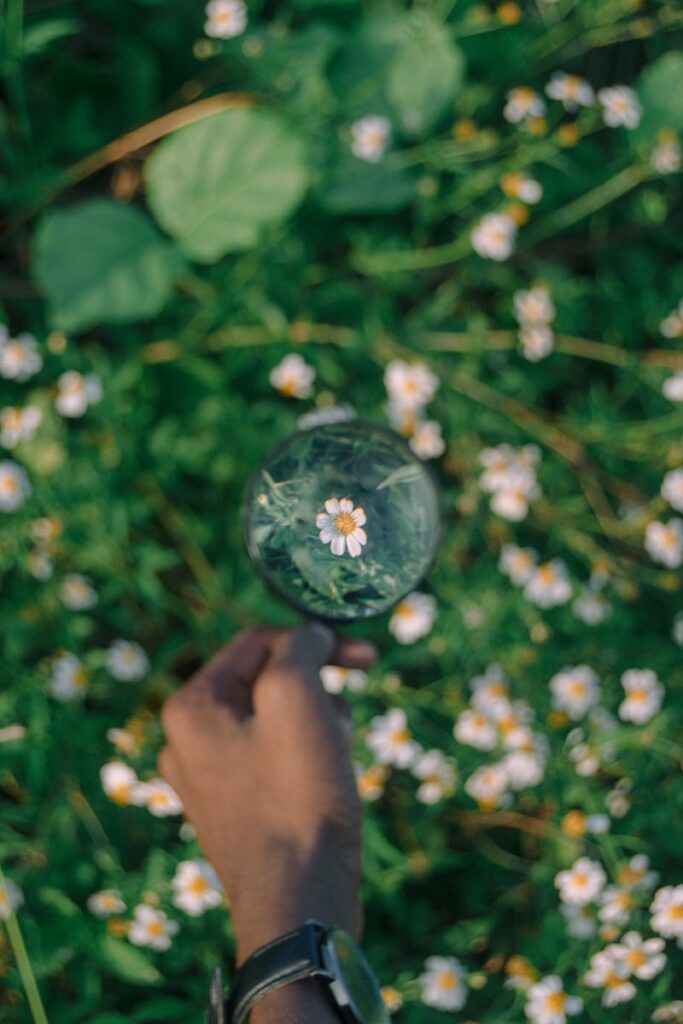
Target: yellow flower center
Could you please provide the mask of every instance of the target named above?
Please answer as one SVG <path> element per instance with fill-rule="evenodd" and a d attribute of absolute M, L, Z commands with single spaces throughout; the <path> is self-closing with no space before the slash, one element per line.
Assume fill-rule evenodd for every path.
<path fill-rule="evenodd" d="M 645 873 L 643 869 L 637 869 L 626 865 L 619 873 L 618 878 L 618 882 L 623 885 L 627 885 L 632 886 L 636 884 L 643 878 Z"/>
<path fill-rule="evenodd" d="M 298 381 L 293 375 L 282 379 L 279 384 L 278 389 L 283 396 L 288 397 L 295 397 L 298 389 Z"/>
<path fill-rule="evenodd" d="M 571 696 L 576 698 L 581 697 L 585 694 L 586 690 L 585 683 L 580 680 L 572 680 L 569 685 L 568 689 Z"/>
<path fill-rule="evenodd" d="M 200 895 L 204 893 L 208 890 L 208 885 L 205 879 L 200 876 L 196 876 L 189 884 L 188 889 L 192 894 Z"/>
<path fill-rule="evenodd" d="M 584 873 L 578 872 L 574 874 L 573 880 L 575 885 L 581 888 L 586 886 L 588 883 L 588 876 Z"/>
<path fill-rule="evenodd" d="M 150 921 L 147 925 L 147 931 L 151 937 L 157 937 L 163 934 L 164 930 L 162 922 L 156 920 L 154 921 Z"/>
<path fill-rule="evenodd" d="M 131 789 L 130 785 L 126 783 L 122 783 L 113 788 L 109 794 L 112 801 L 119 804 L 126 804 L 129 800 Z"/>
<path fill-rule="evenodd" d="M 640 687 L 632 689 L 628 693 L 628 699 L 638 702 L 644 701 L 649 697 L 649 692 L 647 689 Z"/>
<path fill-rule="evenodd" d="M 541 582 L 547 585 L 555 581 L 555 571 L 552 565 L 546 563 L 538 567 L 538 575 Z"/>
<path fill-rule="evenodd" d="M 624 979 L 615 972 L 609 971 L 603 983 L 603 987 L 606 989 L 620 987 L 623 983 Z"/>
<path fill-rule="evenodd" d="M 438 984 L 443 988 L 451 990 L 457 989 L 459 985 L 459 980 L 451 971 L 443 971 L 438 973 Z"/>
<path fill-rule="evenodd" d="M 631 949 L 627 954 L 626 959 L 633 970 L 637 969 L 647 964 L 647 958 L 641 949 Z"/>
<path fill-rule="evenodd" d="M 5 492 L 12 493 L 17 490 L 17 482 L 16 478 L 10 475 L 6 475 L 0 479 L 0 485 Z"/>
<path fill-rule="evenodd" d="M 564 992 L 555 992 L 547 996 L 545 1003 L 546 1003 L 546 1010 L 550 1013 L 559 1013 L 563 1011 L 565 1006 L 566 996 Z"/>
<path fill-rule="evenodd" d="M 389 737 L 389 742 L 393 745 L 398 746 L 410 740 L 410 734 L 407 728 L 403 726 L 403 728 L 392 731 Z"/>
<path fill-rule="evenodd" d="M 72 680 L 73 685 L 81 690 L 87 686 L 87 676 L 83 669 L 78 669 L 73 673 Z"/>
<path fill-rule="evenodd" d="M 340 512 L 336 517 L 334 521 L 334 526 L 337 532 L 347 536 L 353 533 L 357 525 L 352 514 L 348 512 Z"/>
<path fill-rule="evenodd" d="M 674 920 L 678 920 L 683 919 L 683 904 L 677 904 L 679 905 L 672 906 L 669 911 L 670 915 Z"/>

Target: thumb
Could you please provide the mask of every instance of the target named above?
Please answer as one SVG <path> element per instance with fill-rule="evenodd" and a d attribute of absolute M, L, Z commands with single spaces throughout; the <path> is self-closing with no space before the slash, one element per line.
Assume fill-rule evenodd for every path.
<path fill-rule="evenodd" d="M 284 632 L 273 642 L 271 656 L 255 683 L 252 696 L 254 710 L 257 717 L 286 719 L 325 715 L 330 714 L 330 702 L 320 680 L 320 668 L 329 661 L 337 645 L 336 637 L 330 628 L 315 622 L 301 628 Z"/>

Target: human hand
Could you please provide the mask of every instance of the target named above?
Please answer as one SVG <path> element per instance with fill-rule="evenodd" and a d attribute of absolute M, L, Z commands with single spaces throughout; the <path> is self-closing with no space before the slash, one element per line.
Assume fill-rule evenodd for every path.
<path fill-rule="evenodd" d="M 359 938 L 361 927 L 359 901 L 361 809 L 349 754 L 351 731 L 348 707 L 342 699 L 325 693 L 318 670 L 326 662 L 352 668 L 367 668 L 375 658 L 374 647 L 360 640 L 336 638 L 326 627 L 316 624 L 295 630 L 249 629 L 240 633 L 164 704 L 162 720 L 168 743 L 159 757 L 159 770 L 178 793 L 205 852 L 222 881 L 231 907 L 240 964 L 256 948 L 313 917 L 344 928 Z"/>

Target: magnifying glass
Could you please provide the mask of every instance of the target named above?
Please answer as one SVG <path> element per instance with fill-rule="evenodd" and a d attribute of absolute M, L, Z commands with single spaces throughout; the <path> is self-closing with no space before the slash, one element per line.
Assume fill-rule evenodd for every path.
<path fill-rule="evenodd" d="M 431 471 L 414 454 L 402 438 L 389 430 L 362 420 L 324 425 L 297 432 L 270 451 L 249 484 L 244 507 L 246 542 L 251 559 L 266 582 L 288 603 L 310 617 L 335 622 L 363 619 L 384 612 L 416 588 L 432 564 L 442 536 L 442 518 L 439 491 Z"/>

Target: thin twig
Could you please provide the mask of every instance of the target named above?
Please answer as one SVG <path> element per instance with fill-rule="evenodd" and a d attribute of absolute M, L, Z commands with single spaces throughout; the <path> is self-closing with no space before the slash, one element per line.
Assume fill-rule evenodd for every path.
<path fill-rule="evenodd" d="M 48 1024 L 47 1018 L 33 969 L 23 938 L 20 926 L 7 892 L 4 874 L 0 865 L 0 887 L 7 893 L 6 906 L 8 913 L 4 921 L 17 966 L 26 995 L 34 1024 Z"/>

